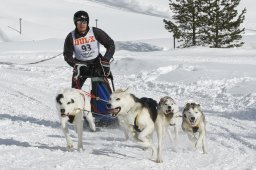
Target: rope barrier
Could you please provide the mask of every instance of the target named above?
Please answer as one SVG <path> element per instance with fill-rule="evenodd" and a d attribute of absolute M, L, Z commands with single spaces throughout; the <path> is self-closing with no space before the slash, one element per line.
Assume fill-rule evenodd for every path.
<path fill-rule="evenodd" d="M 55 58 L 63 54 L 61 53 L 58 54 L 52 57 L 38 61 L 29 63 L 21 64 L 22 65 L 29 65 L 36 64 L 50 60 Z"/>

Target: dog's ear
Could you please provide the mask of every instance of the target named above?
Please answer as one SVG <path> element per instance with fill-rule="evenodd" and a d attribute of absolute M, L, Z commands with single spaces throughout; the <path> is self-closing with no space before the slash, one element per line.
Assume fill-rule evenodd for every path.
<path fill-rule="evenodd" d="M 185 111 L 186 111 L 186 107 L 183 109 L 183 112 L 182 112 L 182 118 L 186 118 Z M 186 105 L 187 106 L 187 105 Z"/>
<path fill-rule="evenodd" d="M 128 92 L 129 91 L 129 87 L 128 87 L 124 90 L 122 91 L 124 92 Z"/>
<path fill-rule="evenodd" d="M 129 88 L 124 89 L 126 90 L 120 89 L 115 90 L 115 93 L 124 93 L 128 92 L 128 90 Z"/>
<path fill-rule="evenodd" d="M 56 102 L 60 104 L 61 105 L 62 104 L 60 100 L 65 97 L 62 95 L 64 94 L 57 94 L 56 98 Z"/>
<path fill-rule="evenodd" d="M 202 106 L 201 108 L 200 104 L 197 104 L 199 111 L 203 113 Z"/>
<path fill-rule="evenodd" d="M 191 103 L 187 103 L 185 106 L 185 109 L 190 107 Z"/>
<path fill-rule="evenodd" d="M 170 97 L 166 96 L 162 98 L 161 98 L 159 102 L 159 106 L 160 105 L 164 103 L 169 99 L 172 99 Z"/>
<path fill-rule="evenodd" d="M 164 98 L 161 98 L 159 102 L 159 105 L 162 105 L 164 102 Z"/>

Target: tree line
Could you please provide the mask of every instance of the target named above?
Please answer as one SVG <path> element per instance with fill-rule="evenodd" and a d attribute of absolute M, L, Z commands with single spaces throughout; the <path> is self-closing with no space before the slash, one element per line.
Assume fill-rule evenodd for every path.
<path fill-rule="evenodd" d="M 168 20 L 164 19 L 163 21 L 167 30 L 172 33 L 174 38 L 178 40 L 180 43 L 179 47 L 184 48 L 194 46 L 207 46 L 215 48 L 223 48 L 240 47 L 245 43 L 240 41 L 244 32 L 245 28 L 241 28 L 241 24 L 242 24 L 245 18 L 246 8 L 243 9 L 239 15 L 237 8 L 241 0 L 170 0 L 169 5 L 170 9 L 173 13 L 172 20 Z"/>

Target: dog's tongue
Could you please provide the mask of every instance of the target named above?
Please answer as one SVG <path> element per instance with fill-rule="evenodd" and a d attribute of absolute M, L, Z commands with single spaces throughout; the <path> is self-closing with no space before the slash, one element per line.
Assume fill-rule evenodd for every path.
<path fill-rule="evenodd" d="M 166 110 L 167 115 L 169 115 L 173 113 L 172 110 Z"/>
<path fill-rule="evenodd" d="M 109 113 L 112 113 L 112 115 L 115 115 L 118 111 L 120 109 L 114 108 L 116 109 L 109 109 Z"/>
<path fill-rule="evenodd" d="M 191 122 L 192 127 L 196 127 L 196 122 L 194 121 L 195 122 Z"/>

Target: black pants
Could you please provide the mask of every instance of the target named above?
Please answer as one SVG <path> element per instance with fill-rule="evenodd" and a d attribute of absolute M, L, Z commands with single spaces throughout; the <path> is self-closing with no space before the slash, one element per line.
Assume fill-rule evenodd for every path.
<path fill-rule="evenodd" d="M 91 63 L 85 64 L 82 66 L 78 67 L 78 65 L 74 66 L 73 71 L 72 80 L 72 84 L 71 86 L 72 88 L 81 89 L 87 78 L 98 77 L 104 77 L 104 73 L 103 72 L 102 67 L 98 58 Z"/>
<path fill-rule="evenodd" d="M 106 77 L 112 79 L 113 79 L 112 75 L 110 71 L 110 67 L 107 67 L 103 64 L 101 64 L 100 59 L 99 57 L 92 62 L 85 65 L 79 67 L 76 65 L 73 70 L 72 80 L 72 84 L 71 86 L 72 88 L 81 89 L 87 78 L 98 77 Z"/>
<path fill-rule="evenodd" d="M 81 89 L 83 85 L 88 77 L 82 76 L 83 77 L 78 77 L 78 79 L 75 78 L 76 74 L 75 76 L 73 72 L 72 80 L 72 84 L 71 87 L 77 89 Z"/>
<path fill-rule="evenodd" d="M 77 65 L 73 68 L 72 83 L 72 88 L 81 89 L 87 78 L 90 78 L 94 76 L 95 68 L 95 67 L 99 67 L 97 65 L 99 64 L 95 63 L 91 64 L 93 63 L 89 64 L 79 67 Z"/>

